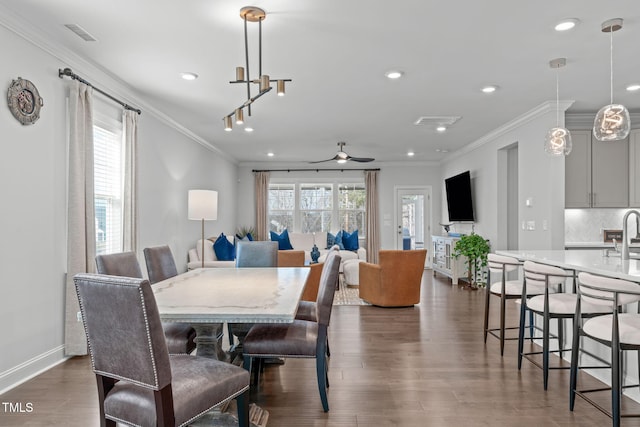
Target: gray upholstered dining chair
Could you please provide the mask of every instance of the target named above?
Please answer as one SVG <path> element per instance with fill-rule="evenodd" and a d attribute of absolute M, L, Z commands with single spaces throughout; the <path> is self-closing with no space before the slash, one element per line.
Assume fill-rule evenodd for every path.
<path fill-rule="evenodd" d="M 341 258 L 338 254 L 325 260 L 321 277 L 317 303 L 317 321 L 296 320 L 292 323 L 274 324 L 256 324 L 249 332 L 245 338 L 243 348 L 244 368 L 251 372 L 254 359 L 260 359 L 276 357 L 311 358 L 316 359 L 316 370 L 318 386 L 324 412 L 328 412 L 329 408 L 327 395 L 328 381 L 327 349 L 328 341 L 327 335 L 335 292 L 336 281 L 338 280 Z"/>
<path fill-rule="evenodd" d="M 143 277 L 142 272 L 135 253 L 131 252 L 125 252 L 121 253 L 107 254 L 96 256 L 96 260 L 97 272 L 100 274 L 126 277 L 139 278 Z M 174 354 L 185 353 L 190 354 L 196 347 L 195 340 L 196 334 L 195 330 L 189 325 L 184 323 L 168 322 L 163 322 L 162 324 L 169 353 Z M 171 258 L 172 263 L 174 258 Z"/>
<path fill-rule="evenodd" d="M 278 243 L 273 241 L 238 241 L 236 245 L 236 268 L 249 267 L 277 267 L 278 259 Z"/>
<path fill-rule="evenodd" d="M 151 284 L 176 276 L 178 273 L 174 258 L 170 248 L 167 244 L 162 246 L 148 247 L 143 249 L 149 280 Z"/>
<path fill-rule="evenodd" d="M 93 369 L 97 380 L 101 425 L 115 427 L 117 423 L 144 426 L 185 426 L 215 407 L 232 399 L 237 399 L 239 426 L 249 427 L 248 395 L 249 389 L 249 374 L 242 368 L 213 359 L 186 355 L 169 355 L 165 341 L 158 310 L 150 284 L 146 279 L 88 274 L 77 274 L 74 279 Z"/>
<path fill-rule="evenodd" d="M 236 245 L 236 268 L 258 268 L 277 267 L 278 259 L 278 243 L 274 241 L 238 241 Z M 234 343 L 233 335 L 238 337 L 240 348 L 242 345 L 243 338 L 254 324 L 228 323 L 229 344 L 233 347 Z"/>

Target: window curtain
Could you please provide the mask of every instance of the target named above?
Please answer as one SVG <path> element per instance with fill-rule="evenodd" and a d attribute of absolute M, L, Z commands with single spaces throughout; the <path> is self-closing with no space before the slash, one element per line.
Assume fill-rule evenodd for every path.
<path fill-rule="evenodd" d="M 268 209 L 268 190 L 270 174 L 269 172 L 255 172 L 254 178 L 256 203 L 256 234 L 257 240 L 269 240 L 268 231 L 267 217 Z"/>
<path fill-rule="evenodd" d="M 71 82 L 69 106 L 69 141 L 67 223 L 67 257 L 65 327 L 65 355 L 87 355 L 87 345 L 82 322 L 78 321 L 77 314 L 80 310 L 73 280 L 75 274 L 83 272 L 95 272 L 95 224 L 94 201 L 94 179 L 93 166 L 94 162 L 93 137 L 92 88 L 77 81 Z"/>
<path fill-rule="evenodd" d="M 366 243 L 367 257 L 367 262 L 371 263 L 378 264 L 379 260 L 380 236 L 379 211 L 378 184 L 378 171 L 367 170 L 364 172 L 365 178 L 366 204 L 366 233 L 367 239 Z"/>
<path fill-rule="evenodd" d="M 137 131 L 138 113 L 130 110 L 125 110 L 123 115 L 124 133 L 123 161 L 124 168 L 123 172 L 124 176 L 123 193 L 123 251 L 128 251 L 137 252 L 137 178 L 136 173 L 137 151 Z"/>

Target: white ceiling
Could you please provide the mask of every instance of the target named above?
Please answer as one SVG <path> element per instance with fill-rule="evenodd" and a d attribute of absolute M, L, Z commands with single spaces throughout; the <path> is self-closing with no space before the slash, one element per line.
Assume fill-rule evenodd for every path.
<path fill-rule="evenodd" d="M 576 100 L 568 112 L 595 112 L 609 101 L 609 35 L 600 31 L 601 23 L 609 18 L 624 18 L 624 29 L 614 33 L 614 101 L 626 105 L 631 112 L 640 112 L 640 92 L 626 92 L 626 85 L 640 82 L 640 3 L 636 0 L 597 1 L 593 0 L 485 1 L 466 0 L 342 1 L 259 0 L 241 3 L 230 0 L 55 0 L 3 0 L 0 12 L 34 30 L 51 43 L 74 52 L 135 89 L 136 99 L 160 111 L 239 162 L 295 162 L 328 159 L 335 154 L 337 141 L 347 141 L 346 151 L 354 157 L 375 157 L 379 162 L 414 161 L 437 161 L 445 155 L 440 150 L 455 151 L 544 102 L 555 100 L 555 72 L 547 64 L 552 58 L 567 57 L 567 66 L 560 70 L 560 99 Z M 235 66 L 244 65 L 243 23 L 238 12 L 245 4 L 261 7 L 268 13 L 263 25 L 263 72 L 274 78 L 291 78 L 285 98 L 277 97 L 274 90 L 253 103 L 253 116 L 244 118 L 256 131 L 248 135 L 236 126 L 232 132 L 223 131 L 222 118 L 247 99 L 245 86 L 228 84 L 235 78 Z M 446 134 L 412 124 L 421 116 L 462 116 Z M 558 33 L 552 28 L 561 18 L 576 17 L 581 22 L 573 31 Z M 98 39 L 87 43 L 63 26 L 76 23 Z M 404 78 L 392 82 L 383 75 L 392 68 L 404 71 Z M 184 70 L 198 73 L 199 79 L 189 83 L 179 77 Z M 257 54 L 250 54 L 251 78 L 257 77 Z M 489 83 L 501 88 L 489 96 L 479 89 Z M 249 24 L 250 44 L 256 45 L 256 24 Z M 405 155 L 410 149 L 417 154 L 410 159 Z M 270 150 L 276 154 L 272 159 L 265 156 Z"/>

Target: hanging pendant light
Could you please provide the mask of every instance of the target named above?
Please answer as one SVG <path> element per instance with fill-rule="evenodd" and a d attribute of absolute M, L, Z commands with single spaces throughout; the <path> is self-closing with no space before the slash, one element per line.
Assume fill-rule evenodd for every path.
<path fill-rule="evenodd" d="M 624 139 L 628 136 L 630 129 L 630 118 L 628 110 L 622 104 L 613 104 L 613 32 L 620 30 L 624 21 L 620 18 L 616 18 L 605 21 L 602 25 L 601 31 L 610 33 L 610 104 L 603 107 L 598 112 L 594 122 L 593 135 L 600 141 L 615 141 Z"/>
<path fill-rule="evenodd" d="M 572 147 L 572 143 L 570 131 L 566 128 L 560 127 L 559 122 L 560 107 L 559 106 L 559 68 L 566 66 L 566 58 L 556 58 L 549 62 L 550 67 L 556 69 L 556 127 L 549 130 L 545 138 L 545 144 L 544 148 L 546 153 L 552 156 L 561 156 L 570 154 Z"/>

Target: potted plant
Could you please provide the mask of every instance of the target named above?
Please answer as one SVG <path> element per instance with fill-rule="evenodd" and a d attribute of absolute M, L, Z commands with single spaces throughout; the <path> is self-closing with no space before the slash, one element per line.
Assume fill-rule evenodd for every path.
<path fill-rule="evenodd" d="M 247 236 L 247 235 L 251 235 L 252 238 L 254 238 L 256 234 L 255 232 L 255 228 L 252 226 L 239 226 L 236 230 L 236 234 L 241 239 Z"/>
<path fill-rule="evenodd" d="M 452 255 L 455 259 L 461 256 L 466 256 L 468 263 L 468 277 L 470 286 L 473 290 L 485 285 L 484 274 L 484 269 L 487 265 L 487 257 L 490 250 L 489 244 L 487 240 L 478 234 L 472 233 L 473 234 L 461 236 L 455 245 Z"/>

